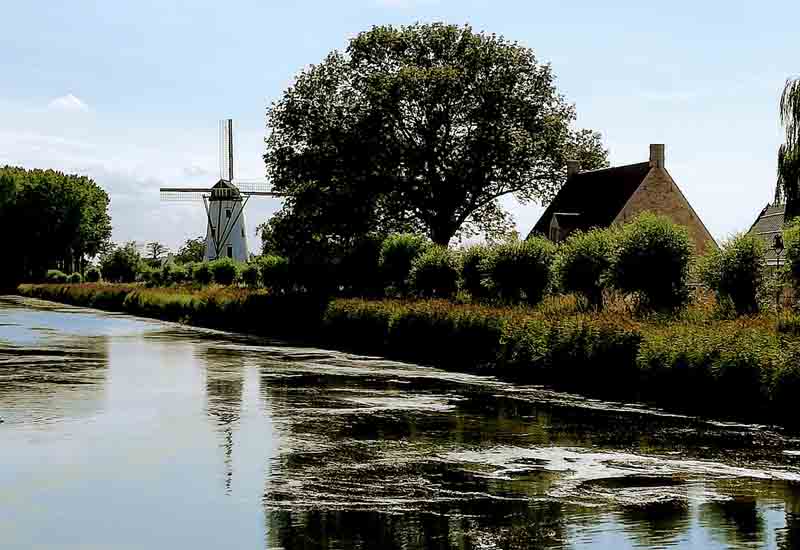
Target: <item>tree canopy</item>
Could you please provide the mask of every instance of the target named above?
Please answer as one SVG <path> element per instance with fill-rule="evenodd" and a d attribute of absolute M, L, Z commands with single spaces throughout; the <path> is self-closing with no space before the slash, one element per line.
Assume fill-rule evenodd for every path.
<path fill-rule="evenodd" d="M 42 278 L 47 268 L 57 268 L 69 272 L 84 269 L 86 260 L 100 253 L 108 246 L 111 233 L 111 220 L 108 211 L 109 199 L 105 191 L 90 178 L 78 175 L 69 175 L 56 171 L 5 166 L 0 168 L 0 230 L 7 238 L 4 252 L 9 270 L 2 273 L 6 285 L 22 280 Z"/>
<path fill-rule="evenodd" d="M 800 78 L 787 80 L 779 105 L 780 118 L 785 130 L 785 143 L 780 147 L 778 155 L 778 194 L 782 193 L 786 203 L 786 219 L 790 220 L 800 215 Z"/>
<path fill-rule="evenodd" d="M 436 244 L 447 244 L 456 234 L 502 234 L 513 226 L 511 215 L 500 206 L 499 198 L 511 194 L 522 202 L 550 200 L 566 179 L 566 159 L 579 158 L 586 169 L 606 166 L 606 153 L 596 132 L 572 130 L 575 109 L 557 92 L 551 67 L 538 61 L 532 50 L 493 34 L 475 33 L 470 27 L 439 24 L 419 24 L 403 27 L 379 26 L 353 37 L 344 53 L 334 51 L 320 63 L 304 70 L 280 100 L 268 108 L 265 164 L 275 190 L 290 195 L 281 212 L 264 227 L 268 238 L 314 244 L 332 239 L 343 241 L 372 232 L 417 231 L 426 233 Z"/>
<path fill-rule="evenodd" d="M 188 239 L 175 256 L 175 260 L 179 263 L 203 262 L 205 251 L 205 239 L 202 235 L 193 239 Z"/>

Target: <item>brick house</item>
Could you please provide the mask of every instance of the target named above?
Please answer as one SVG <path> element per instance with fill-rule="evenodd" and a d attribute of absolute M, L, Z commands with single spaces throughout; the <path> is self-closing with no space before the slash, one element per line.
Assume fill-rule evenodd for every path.
<path fill-rule="evenodd" d="M 581 172 L 578 162 L 569 161 L 567 180 L 529 234 L 541 234 L 556 242 L 563 240 L 573 231 L 604 227 L 629 221 L 645 211 L 666 216 L 674 222 L 687 228 L 697 254 L 701 255 L 710 248 L 716 248 L 717 244 L 705 226 L 665 167 L 665 148 L 663 144 L 651 144 L 650 149 L 650 160 L 646 162 L 598 170 Z"/>

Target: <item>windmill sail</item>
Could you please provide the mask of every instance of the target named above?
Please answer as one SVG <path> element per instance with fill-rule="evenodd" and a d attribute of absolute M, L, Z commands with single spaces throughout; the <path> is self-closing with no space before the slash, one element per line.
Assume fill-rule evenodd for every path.
<path fill-rule="evenodd" d="M 202 202 L 207 220 L 205 260 L 211 260 L 221 257 L 229 257 L 239 261 L 246 261 L 249 256 L 245 226 L 244 209 L 251 196 L 261 196 L 278 197 L 283 195 L 273 191 L 271 185 L 265 181 L 234 181 L 233 124 L 231 119 L 221 120 L 219 125 L 220 179 L 211 187 L 164 187 L 160 189 L 161 200 L 165 202 Z"/>

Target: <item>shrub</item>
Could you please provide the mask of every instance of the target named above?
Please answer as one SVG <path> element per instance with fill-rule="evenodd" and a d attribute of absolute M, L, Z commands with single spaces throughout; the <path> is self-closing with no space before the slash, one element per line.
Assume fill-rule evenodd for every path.
<path fill-rule="evenodd" d="M 100 268 L 106 280 L 112 282 L 132 282 L 136 280 L 142 263 L 141 257 L 138 252 L 134 243 L 128 243 L 124 245 L 115 247 L 108 253 L 103 256 L 100 261 Z"/>
<path fill-rule="evenodd" d="M 551 266 L 556 249 L 553 243 L 541 237 L 535 236 L 527 240 L 502 244 L 492 248 L 478 267 L 483 275 L 483 283 L 492 296 L 504 302 L 517 302 L 523 299 L 532 305 L 541 301 L 550 282 Z"/>
<path fill-rule="evenodd" d="M 783 238 L 785 250 L 786 268 L 795 288 L 800 290 L 800 217 L 792 220 L 783 230 Z"/>
<path fill-rule="evenodd" d="M 276 255 L 268 255 L 262 257 L 260 261 L 261 281 L 264 287 L 277 294 L 290 291 L 290 267 L 287 259 Z"/>
<path fill-rule="evenodd" d="M 224 286 L 228 286 L 233 284 L 237 278 L 239 273 L 239 267 L 236 262 L 229 258 L 220 258 L 209 263 L 209 267 L 212 273 L 214 282 Z"/>
<path fill-rule="evenodd" d="M 411 289 L 420 297 L 431 297 L 450 298 L 456 293 L 459 279 L 459 269 L 456 255 L 449 248 L 441 246 L 431 246 L 414 260 L 409 274 L 409 281 Z"/>
<path fill-rule="evenodd" d="M 575 232 L 560 246 L 555 258 L 553 265 L 554 276 L 559 287 L 566 292 L 579 294 L 585 297 L 591 307 L 602 308 L 603 302 L 603 290 L 606 285 L 615 250 L 617 231 L 613 229 L 596 229 L 586 232 Z"/>
<path fill-rule="evenodd" d="M 337 280 L 346 294 L 365 296 L 376 296 L 382 294 L 383 290 L 379 265 L 383 239 L 376 235 L 368 235 L 361 238 L 347 250 L 343 254 L 338 270 Z"/>
<path fill-rule="evenodd" d="M 46 281 L 50 283 L 57 283 L 62 284 L 67 282 L 67 275 L 61 271 L 56 269 L 51 269 L 46 272 Z"/>
<path fill-rule="evenodd" d="M 101 273 L 99 269 L 95 267 L 91 267 L 86 270 L 85 278 L 86 282 L 93 283 L 99 282 L 101 279 Z"/>
<path fill-rule="evenodd" d="M 83 281 L 83 276 L 79 273 L 77 272 L 73 272 L 68 278 L 68 282 L 71 284 L 81 284 Z"/>
<path fill-rule="evenodd" d="M 735 236 L 724 244 L 721 249 L 709 252 L 699 263 L 699 275 L 702 282 L 715 292 L 720 302 L 730 301 L 738 315 L 753 314 L 759 310 L 759 298 L 764 286 L 764 263 L 765 247 L 763 241 L 755 236 L 745 234 Z"/>
<path fill-rule="evenodd" d="M 386 238 L 381 245 L 379 265 L 384 283 L 397 292 L 402 293 L 408 292 L 408 277 L 414 260 L 419 256 L 430 246 L 430 242 L 423 236 L 412 234 L 394 234 Z"/>
<path fill-rule="evenodd" d="M 186 282 L 191 279 L 185 266 L 177 264 L 172 264 L 169 270 L 164 273 L 168 275 L 168 281 L 172 283 L 179 284 Z M 165 271 L 167 267 L 165 264 Z"/>
<path fill-rule="evenodd" d="M 614 286 L 625 293 L 637 295 L 641 305 L 649 309 L 662 310 L 677 309 L 685 304 L 689 296 L 688 282 L 689 264 L 692 252 L 692 245 L 686 229 L 673 223 L 666 217 L 645 213 L 632 222 L 625 225 L 621 231 L 616 255 L 612 268 Z"/>
<path fill-rule="evenodd" d="M 255 262 L 249 262 L 241 269 L 241 279 L 249 288 L 255 288 L 260 284 L 261 275 L 258 264 Z"/>
<path fill-rule="evenodd" d="M 489 252 L 489 248 L 484 245 L 474 245 L 463 250 L 461 261 L 461 278 L 464 290 L 468 291 L 473 299 L 479 299 L 487 296 L 487 288 L 482 283 L 482 274 L 479 267 L 481 262 L 485 259 Z"/>
<path fill-rule="evenodd" d="M 193 273 L 193 280 L 201 285 L 207 285 L 211 283 L 213 276 L 210 266 L 208 262 L 201 262 L 203 263 L 196 264 Z"/>

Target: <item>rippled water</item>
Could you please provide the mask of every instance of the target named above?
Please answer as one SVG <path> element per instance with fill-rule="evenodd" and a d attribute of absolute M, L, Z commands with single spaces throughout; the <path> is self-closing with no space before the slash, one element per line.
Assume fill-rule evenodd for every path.
<path fill-rule="evenodd" d="M 0 304 L 0 548 L 304 548 L 624 548 L 628 547 L 761 548 L 800 548 L 800 440 L 768 427 L 723 424 L 667 414 L 630 404 L 606 403 L 476 376 L 317 349 L 285 347 L 279 343 L 6 296 Z"/>

